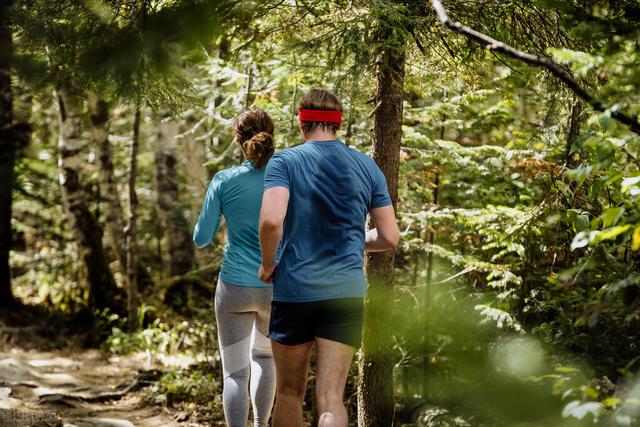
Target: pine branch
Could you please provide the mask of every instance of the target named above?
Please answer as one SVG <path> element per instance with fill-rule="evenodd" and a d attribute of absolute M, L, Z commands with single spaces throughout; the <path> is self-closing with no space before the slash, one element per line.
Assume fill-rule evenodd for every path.
<path fill-rule="evenodd" d="M 531 65 L 544 68 L 558 78 L 571 90 L 595 110 L 603 112 L 608 110 L 612 118 L 629 127 L 632 132 L 640 135 L 640 124 L 637 115 L 631 116 L 619 111 L 611 110 L 609 106 L 597 99 L 583 88 L 572 73 L 564 68 L 550 57 L 533 55 L 516 49 L 515 48 L 477 31 L 458 22 L 450 20 L 446 10 L 440 0 L 430 0 L 432 7 L 436 11 L 439 21 L 449 29 L 481 44 L 488 50 L 501 53 Z"/>

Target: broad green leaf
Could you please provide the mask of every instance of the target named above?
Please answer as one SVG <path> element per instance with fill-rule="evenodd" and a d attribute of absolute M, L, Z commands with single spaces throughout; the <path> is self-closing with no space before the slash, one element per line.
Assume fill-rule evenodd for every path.
<path fill-rule="evenodd" d="M 603 227 L 610 227 L 616 224 L 623 215 L 625 210 L 624 207 L 614 207 L 604 210 L 600 217 L 603 222 Z"/>
<path fill-rule="evenodd" d="M 588 230 L 589 228 L 590 223 L 589 218 L 587 215 L 582 214 L 577 216 L 576 221 L 577 229 L 580 231 Z"/>
<path fill-rule="evenodd" d="M 556 373 L 557 372 L 564 373 L 576 373 L 580 372 L 579 369 L 573 367 L 565 366 L 559 366 L 555 368 Z"/>
<path fill-rule="evenodd" d="M 574 250 L 580 248 L 586 247 L 589 243 L 598 233 L 597 231 L 590 231 L 592 232 L 585 231 L 581 231 L 575 236 L 570 246 L 571 250 Z"/>
<path fill-rule="evenodd" d="M 640 250 L 640 226 L 637 226 L 634 231 L 631 240 L 631 250 L 636 251 Z"/>
<path fill-rule="evenodd" d="M 599 392 L 592 387 L 590 386 L 582 386 L 581 389 L 582 393 L 588 397 L 588 398 L 595 399 L 598 397 Z"/>
<path fill-rule="evenodd" d="M 605 406 L 610 408 L 619 405 L 621 402 L 621 400 L 617 398 L 613 397 L 609 397 L 609 398 L 604 399 L 601 403 Z"/>
<path fill-rule="evenodd" d="M 597 235 L 592 240 L 597 242 L 607 240 L 613 239 L 620 235 L 624 233 L 632 227 L 629 223 L 626 225 L 613 227 L 611 228 L 605 229 L 597 233 Z"/>

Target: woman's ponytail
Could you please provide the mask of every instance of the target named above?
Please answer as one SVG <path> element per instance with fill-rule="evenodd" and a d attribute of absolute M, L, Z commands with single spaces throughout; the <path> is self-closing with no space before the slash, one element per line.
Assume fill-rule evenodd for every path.
<path fill-rule="evenodd" d="M 273 139 L 273 134 L 264 131 L 256 134 L 251 138 L 242 144 L 243 150 L 248 160 L 252 162 L 256 169 L 264 167 L 273 154 L 275 149 Z"/>
<path fill-rule="evenodd" d="M 273 154 L 275 149 L 273 140 L 274 126 L 272 120 L 266 112 L 260 109 L 251 109 L 245 111 L 238 116 L 234 123 L 234 134 L 244 153 L 248 160 L 258 169 L 264 167 Z"/>

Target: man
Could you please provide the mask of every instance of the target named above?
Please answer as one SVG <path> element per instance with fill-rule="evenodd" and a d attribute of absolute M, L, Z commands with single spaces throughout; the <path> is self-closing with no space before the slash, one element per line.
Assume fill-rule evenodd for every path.
<path fill-rule="evenodd" d="M 393 249 L 399 242 L 399 232 L 384 176 L 373 160 L 364 154 L 350 149 L 336 139 L 342 116 L 342 106 L 333 93 L 320 89 L 312 89 L 300 100 L 299 119 L 304 144 L 278 153 L 270 160 L 265 173 L 265 187 L 260 222 L 260 236 L 262 263 L 259 273 L 261 281 L 274 283 L 269 336 L 271 340 L 277 375 L 277 395 L 273 418 L 274 427 L 301 427 L 303 423 L 303 403 L 310 357 L 313 346 L 317 348 L 316 394 L 320 427 L 347 426 L 347 413 L 343 401 L 344 390 L 354 351 L 361 343 L 364 299 L 366 288 L 363 266 L 364 251 L 383 251 Z M 367 213 L 377 228 L 365 233 Z M 282 252 L 279 265 L 275 264 L 275 253 L 281 239 Z"/>

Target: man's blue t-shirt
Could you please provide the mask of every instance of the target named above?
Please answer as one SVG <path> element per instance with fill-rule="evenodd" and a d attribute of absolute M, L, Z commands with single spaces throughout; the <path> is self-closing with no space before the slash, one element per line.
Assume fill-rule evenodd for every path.
<path fill-rule="evenodd" d="M 220 277 L 225 283 L 244 286 L 268 286 L 259 280 L 258 271 L 261 261 L 261 253 L 258 234 L 259 217 L 262 200 L 265 168 L 256 169 L 250 161 L 244 161 L 241 165 L 218 172 L 211 181 L 204 201 L 198 221 L 194 229 L 193 240 L 197 247 L 204 247 L 210 243 L 219 225 L 222 216 L 224 216 L 228 227 L 228 243 L 226 247 L 220 273 Z"/>
<path fill-rule="evenodd" d="M 366 218 L 370 209 L 391 205 L 386 181 L 383 174 L 373 160 L 365 154 L 348 148 L 341 141 L 309 141 L 302 145 L 276 153 L 268 163 L 265 174 L 265 189 L 276 187 L 287 187 L 290 195 L 281 244 L 282 255 L 273 278 L 274 289 L 273 301 L 306 302 L 351 297 L 365 297 L 366 283 L 363 266 Z"/>

